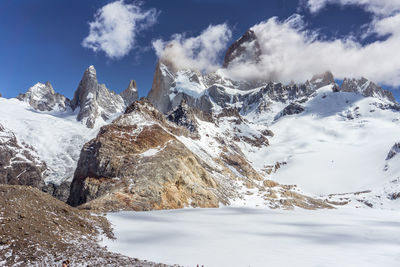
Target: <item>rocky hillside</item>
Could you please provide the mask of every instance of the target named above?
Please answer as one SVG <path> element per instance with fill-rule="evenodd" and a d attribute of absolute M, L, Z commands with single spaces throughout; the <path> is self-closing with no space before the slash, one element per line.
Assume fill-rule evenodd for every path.
<path fill-rule="evenodd" d="M 46 164 L 39 159 L 35 150 L 29 145 L 19 142 L 15 136 L 15 134 L 0 124 L 0 184 L 28 185 L 33 187 L 42 188 L 44 185 L 44 172 L 46 169 Z"/>
<path fill-rule="evenodd" d="M 61 266 L 61 262 L 68 259 L 72 266 L 94 266 L 98 265 L 105 266 L 147 266 L 162 267 L 167 265 L 146 262 L 109 252 L 98 244 L 101 238 L 113 238 L 112 230 L 107 220 L 103 216 L 92 215 L 87 212 L 73 208 L 34 188 L 23 186 L 0 185 L 0 266 Z"/>
<path fill-rule="evenodd" d="M 296 191 L 296 187 L 284 186 L 264 179 L 248 162 L 238 146 L 221 137 L 208 137 L 218 144 L 220 152 L 214 156 L 198 146 L 195 142 L 208 142 L 204 139 L 202 125 L 211 123 L 198 120 L 194 115 L 201 111 L 189 110 L 187 106 L 181 106 L 167 117 L 177 119 L 173 121 L 169 121 L 145 99 L 130 105 L 125 114 L 102 128 L 97 137 L 86 144 L 82 150 L 71 188 L 71 192 L 68 203 L 74 206 L 80 205 L 81 208 L 106 211 L 113 210 L 137 210 L 170 209 L 189 207 L 217 207 L 222 204 L 229 205 L 233 201 L 257 194 L 269 206 L 287 208 L 295 206 L 312 209 L 330 207 L 325 202 L 304 196 Z M 268 139 L 262 134 L 258 137 L 242 137 L 243 141 L 256 146 L 268 146 Z M 240 124 L 240 116 L 234 119 Z M 188 125 L 188 119 L 192 116 L 192 119 Z"/>

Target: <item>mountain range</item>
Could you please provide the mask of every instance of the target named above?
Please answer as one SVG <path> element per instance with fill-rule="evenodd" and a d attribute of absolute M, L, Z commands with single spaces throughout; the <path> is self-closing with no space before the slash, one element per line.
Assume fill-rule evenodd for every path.
<path fill-rule="evenodd" d="M 398 162 L 400 127 L 400 106 L 391 93 L 365 78 L 346 78 L 339 85 L 331 72 L 323 70 L 302 84 L 283 84 L 278 81 L 260 80 L 238 80 L 229 76 L 229 69 L 232 65 L 258 61 L 260 52 L 256 34 L 251 29 L 227 49 L 222 69 L 206 74 L 195 70 L 178 68 L 172 59 L 161 57 L 155 69 L 153 84 L 148 96 L 139 100 L 135 81 L 130 81 L 126 90 L 119 94 L 98 83 L 94 65 L 87 68 L 71 100 L 55 91 L 49 82 L 36 84 L 13 99 L 0 98 L 0 183 L 33 186 L 71 205 L 85 209 L 105 211 L 171 209 L 188 207 L 255 206 L 290 209 L 297 207 L 309 209 L 334 208 L 343 205 L 370 208 L 393 208 L 400 197 L 400 166 Z"/>

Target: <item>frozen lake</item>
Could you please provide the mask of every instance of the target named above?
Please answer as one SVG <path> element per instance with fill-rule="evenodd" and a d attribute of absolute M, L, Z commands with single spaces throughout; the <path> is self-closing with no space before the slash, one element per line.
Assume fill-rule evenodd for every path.
<path fill-rule="evenodd" d="M 129 212 L 109 213 L 108 217 L 114 226 L 117 241 L 106 240 L 102 241 L 111 251 L 134 257 L 151 261 L 188 266 L 204 265 L 205 267 L 266 266 L 400 266 L 400 212 L 386 210 L 345 208 L 337 210 L 329 210 L 309 211 L 303 210 L 287 211 L 256 208 L 221 208 L 219 209 L 191 209 L 143 212 Z"/>

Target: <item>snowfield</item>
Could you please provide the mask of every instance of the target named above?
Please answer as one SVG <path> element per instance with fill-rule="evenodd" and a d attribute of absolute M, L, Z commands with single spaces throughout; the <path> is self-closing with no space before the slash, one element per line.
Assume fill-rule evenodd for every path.
<path fill-rule="evenodd" d="M 303 104 L 305 111 L 300 114 L 285 116 L 273 121 L 268 113 L 262 114 L 248 114 L 246 118 L 256 124 L 261 123 L 268 125 L 275 135 L 270 140 L 270 146 L 262 149 L 242 148 L 247 157 L 259 171 L 266 165 L 273 165 L 277 162 L 286 162 L 280 169 L 272 173 L 269 178 L 283 184 L 295 184 L 306 194 L 317 196 L 324 196 L 332 194 L 357 192 L 366 190 L 381 191 L 389 183 L 400 177 L 400 163 L 398 155 L 388 161 L 386 157 L 394 144 L 400 141 L 400 113 L 387 109 L 381 109 L 378 105 L 384 105 L 389 102 L 377 98 L 365 97 L 355 93 L 341 92 L 333 93 L 330 85 L 317 90 L 316 95 Z"/>
<path fill-rule="evenodd" d="M 36 151 L 39 158 L 45 162 L 48 168 L 46 182 L 57 184 L 67 180 L 72 180 L 82 146 L 88 141 L 96 136 L 99 129 L 102 125 L 107 124 L 103 120 L 99 119 L 94 129 L 90 129 L 80 122 L 76 121 L 76 116 L 79 110 L 74 111 L 70 110 L 63 112 L 42 112 L 34 110 L 29 104 L 18 100 L 15 98 L 10 99 L 0 98 L 0 124 L 2 124 L 14 133 L 19 142 L 24 142 L 32 146 Z"/>
<path fill-rule="evenodd" d="M 222 266 L 238 267 L 293 266 L 400 266 L 400 212 L 387 210 L 344 208 L 336 210 L 323 210 L 313 211 L 299 210 L 289 211 L 254 208 L 231 208 L 213 209 L 192 209 L 144 212 L 129 212 L 109 213 L 107 217 L 112 222 L 117 239 L 115 241 L 104 239 L 102 243 L 113 252 L 118 252 L 125 255 L 159 262 L 189 266 L 221 267 Z"/>

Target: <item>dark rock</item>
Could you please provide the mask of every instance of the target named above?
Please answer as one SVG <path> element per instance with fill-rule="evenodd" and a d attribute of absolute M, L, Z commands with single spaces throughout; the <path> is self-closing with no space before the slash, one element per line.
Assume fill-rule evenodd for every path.
<path fill-rule="evenodd" d="M 391 159 L 395 156 L 400 153 L 400 143 L 395 143 L 392 147 L 387 156 L 385 160 L 389 160 Z"/>
<path fill-rule="evenodd" d="M 223 66 L 225 68 L 229 67 L 230 63 L 239 63 L 248 62 L 257 63 L 260 61 L 261 51 L 260 45 L 258 42 L 257 37 L 253 30 L 249 29 L 243 36 L 232 44 L 228 49 L 225 55 Z"/>
<path fill-rule="evenodd" d="M 292 103 L 291 103 L 287 106 L 279 113 L 275 119 L 276 120 L 284 116 L 289 115 L 299 114 L 303 112 L 305 110 L 303 106 L 294 102 Z"/>
<path fill-rule="evenodd" d="M 185 101 L 184 100 L 181 104 L 167 115 L 167 119 L 172 122 L 180 126 L 186 127 L 190 132 L 196 132 L 197 128 L 196 121 L 193 115 L 190 111 Z"/>
<path fill-rule="evenodd" d="M 46 164 L 33 154 L 36 152 L 29 146 L 20 144 L 14 134 L 0 124 L 0 184 L 25 185 L 41 188 L 44 183 L 44 172 L 46 169 Z"/>

